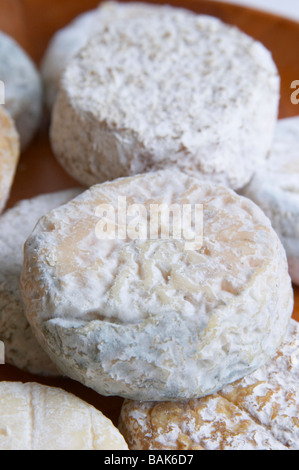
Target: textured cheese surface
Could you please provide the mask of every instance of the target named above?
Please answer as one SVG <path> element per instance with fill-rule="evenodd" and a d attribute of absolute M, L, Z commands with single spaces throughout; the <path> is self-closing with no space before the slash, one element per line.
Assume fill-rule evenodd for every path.
<path fill-rule="evenodd" d="M 204 398 L 187 402 L 169 403 L 144 403 L 126 400 L 122 406 L 119 428 L 132 450 L 172 449 L 179 450 L 299 450 L 299 393 L 298 389 L 299 373 L 299 324 L 291 319 L 289 330 L 284 343 L 273 360 L 240 381 L 226 387 L 217 394 Z"/>
<path fill-rule="evenodd" d="M 273 357 L 285 334 L 293 308 L 293 294 L 284 250 L 269 221 L 256 205 L 225 187 L 206 184 L 173 169 L 116 180 L 92 187 L 63 207 L 53 211 L 41 220 L 25 246 L 25 258 L 21 283 L 27 316 L 44 348 L 63 373 L 89 386 L 104 395 L 116 395 L 143 400 L 175 400 L 201 396 L 213 392 L 245 375 Z M 148 221 L 151 206 L 157 204 L 194 206 L 203 203 L 203 219 L 204 239 L 201 249 L 187 250 L 185 234 L 178 238 L 137 237 L 121 238 L 122 230 L 111 240 L 98 236 L 97 227 L 100 220 L 98 208 L 108 204 L 114 209 L 119 230 L 124 227 L 123 210 L 118 208 L 120 196 L 127 199 L 129 223 L 138 203 L 147 210 L 141 215 Z M 174 217 L 174 231 L 178 222 Z"/>
<path fill-rule="evenodd" d="M 23 261 L 23 250 L 24 244 L 38 221 L 44 214 L 66 202 L 79 194 L 80 190 L 73 189 L 55 193 L 42 195 L 32 199 L 19 202 L 15 207 L 7 211 L 0 218 L 0 339 L 5 345 L 5 362 L 34 374 L 51 375 L 58 375 L 57 369 L 40 347 L 34 336 L 26 318 L 19 284 Z"/>
<path fill-rule="evenodd" d="M 9 112 L 16 124 L 17 129 L 20 135 L 21 147 L 23 151 L 28 146 L 37 130 L 40 123 L 42 108 L 42 87 L 40 75 L 31 59 L 21 47 L 9 36 L 0 31 L 0 79 L 4 82 L 5 88 L 5 107 Z"/>
<path fill-rule="evenodd" d="M 127 446 L 123 438 L 113 423 L 100 412 L 92 406 L 73 395 L 61 389 L 41 385 L 36 383 L 0 382 L 0 450 L 127 450 Z"/>
<path fill-rule="evenodd" d="M 4 208 L 10 193 L 11 187 L 13 182 L 17 166 L 19 160 L 20 150 L 19 136 L 13 121 L 6 111 L 0 106 L 0 213 Z"/>
<path fill-rule="evenodd" d="M 252 199 L 255 203 L 259 205 L 270 219 L 274 228 L 278 234 L 285 248 L 289 261 L 290 273 L 294 283 L 299 284 L 299 117 L 293 117 L 278 121 L 275 134 L 275 138 L 269 158 L 255 175 L 250 183 L 243 189 L 242 194 Z"/>
<path fill-rule="evenodd" d="M 192 174 L 196 171 L 202 178 L 225 184 L 234 189 L 242 187 L 248 182 L 259 162 L 265 159 L 271 144 L 278 111 L 280 82 L 277 69 L 268 50 L 262 45 L 235 28 L 224 24 L 218 19 L 167 6 L 163 6 L 135 15 L 111 15 L 111 21 L 103 21 L 98 31 L 69 63 L 63 76 L 54 109 L 51 130 L 51 141 L 55 155 L 66 170 L 81 183 L 87 186 L 117 178 L 173 166 Z M 118 11 L 117 3 L 110 6 Z"/>
<path fill-rule="evenodd" d="M 100 31 L 103 26 L 104 22 L 111 21 L 122 18 L 126 19 L 136 15 L 143 15 L 152 14 L 155 10 L 160 11 L 160 6 L 136 2 L 119 4 L 113 1 L 101 2 L 98 8 L 86 12 L 78 16 L 69 24 L 57 32 L 51 40 L 43 58 L 41 66 L 41 73 L 45 87 L 46 102 L 49 109 L 53 109 L 59 88 L 61 78 L 70 60 L 74 57 L 93 35 Z"/>

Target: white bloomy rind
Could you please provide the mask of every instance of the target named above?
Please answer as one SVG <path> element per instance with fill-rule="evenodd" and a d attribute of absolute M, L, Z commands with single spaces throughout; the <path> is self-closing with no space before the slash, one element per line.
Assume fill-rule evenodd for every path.
<path fill-rule="evenodd" d="M 242 377 L 266 362 L 273 356 L 285 335 L 293 309 L 293 293 L 284 250 L 268 219 L 256 205 L 225 187 L 205 183 L 174 170 L 166 170 L 117 180 L 94 186 L 63 207 L 53 211 L 41 220 L 25 246 L 25 258 L 21 283 L 27 316 L 39 340 L 52 359 L 65 374 L 105 395 L 117 395 L 140 400 L 177 400 L 206 395 Z M 202 248 L 196 251 L 185 250 L 185 240 L 128 239 L 102 240 L 96 234 L 98 204 L 112 204 L 116 211 L 119 196 L 125 196 L 131 204 L 144 204 L 148 209 L 151 204 L 203 204 L 204 239 Z"/>
<path fill-rule="evenodd" d="M 118 6 L 114 6 L 116 14 L 112 21 L 102 22 L 99 30 L 70 61 L 63 75 L 54 109 L 51 130 L 51 141 L 55 155 L 64 168 L 79 182 L 88 186 L 109 180 L 173 166 L 191 174 L 238 189 L 247 184 L 258 164 L 265 159 L 270 149 L 278 112 L 280 81 L 277 69 L 269 51 L 261 44 L 234 27 L 225 24 L 217 18 L 195 14 L 190 11 L 164 6 L 131 16 L 118 14 Z"/>
<path fill-rule="evenodd" d="M 42 61 L 41 66 L 41 73 L 45 88 L 45 97 L 47 106 L 50 110 L 53 108 L 59 89 L 61 77 L 71 59 L 76 55 L 92 36 L 102 29 L 105 22 L 110 22 L 121 18 L 126 19 L 138 15 L 144 15 L 151 14 L 155 9 L 160 12 L 160 6 L 138 2 L 126 3 L 119 3 L 111 1 L 104 1 L 96 8 L 79 15 L 70 23 L 55 33 L 49 44 Z"/>
<path fill-rule="evenodd" d="M 41 68 L 41 74 L 45 89 L 45 99 L 47 107 L 51 110 L 55 102 L 61 77 L 70 59 L 83 47 L 98 25 L 99 20 L 98 9 L 94 9 L 79 16 L 68 25 L 56 33 L 51 40 L 42 61 Z"/>
<path fill-rule="evenodd" d="M 293 118 L 282 119 L 278 121 L 276 129 L 275 136 L 270 156 L 255 175 L 251 181 L 241 192 L 245 196 L 249 197 L 258 205 L 259 205 L 271 221 L 274 228 L 281 240 L 286 251 L 289 263 L 289 271 L 293 282 L 299 285 L 299 117 L 291 117 Z"/>
<path fill-rule="evenodd" d="M 24 150 L 29 144 L 33 138 L 40 124 L 42 113 L 43 94 L 41 78 L 35 65 L 31 59 L 15 40 L 0 31 L 0 79 L 4 82 L 5 92 L 5 107 L 8 111 L 15 122 L 18 131 L 20 135 L 21 149 Z"/>

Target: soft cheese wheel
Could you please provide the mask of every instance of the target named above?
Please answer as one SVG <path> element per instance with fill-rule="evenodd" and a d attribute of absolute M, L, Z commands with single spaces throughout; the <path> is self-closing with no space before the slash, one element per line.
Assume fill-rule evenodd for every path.
<path fill-rule="evenodd" d="M 0 382 L 0 450 L 127 450 L 128 448 L 123 437 L 111 421 L 95 408 L 77 397 L 61 389 L 42 385 L 36 383 Z"/>
<path fill-rule="evenodd" d="M 196 173 L 203 178 L 226 185 L 234 189 L 242 187 L 248 182 L 259 162 L 265 159 L 271 144 L 278 111 L 280 84 L 278 72 L 270 53 L 264 46 L 233 27 L 227 25 L 215 18 L 163 5 L 151 13 L 124 18 L 116 16 L 111 22 L 107 21 L 69 63 L 63 76 L 53 114 L 51 133 L 52 147 L 59 162 L 72 177 L 87 186 L 114 179 L 169 167 L 177 167 L 187 173 Z"/>
<path fill-rule="evenodd" d="M 16 123 L 16 127 L 20 135 L 21 147 L 23 151 L 28 146 L 36 132 L 40 124 L 42 109 L 42 85 L 39 73 L 33 61 L 14 39 L 0 31 L 0 80 L 4 83 L 5 95 L 5 107 L 8 111 Z"/>
<path fill-rule="evenodd" d="M 110 1 L 101 3 L 99 7 L 83 13 L 77 17 L 70 23 L 55 33 L 48 46 L 42 61 L 41 68 L 41 73 L 45 88 L 45 98 L 48 109 L 51 110 L 55 102 L 58 91 L 61 78 L 70 60 L 74 57 L 93 35 L 103 27 L 104 22 L 111 21 L 122 18 L 127 18 L 138 15 L 145 15 L 152 14 L 155 10 L 160 11 L 160 6 L 138 2 L 124 3 L 120 3 Z"/>
<path fill-rule="evenodd" d="M 284 250 L 268 219 L 256 205 L 225 187 L 205 183 L 174 170 L 164 170 L 96 185 L 61 208 L 51 212 L 41 219 L 32 235 L 26 242 L 21 284 L 27 316 L 44 348 L 64 374 L 92 388 L 103 395 L 114 395 L 143 400 L 178 400 L 206 395 L 242 377 L 273 357 L 285 334 L 293 308 L 293 293 Z M 196 226 L 195 207 L 204 206 L 203 219 L 204 237 L 203 244 L 189 245 L 190 234 L 201 232 Z M 174 218 L 167 237 L 167 218 L 159 218 L 158 207 L 181 210 Z M 149 224 L 152 230 L 149 238 L 146 232 Z M 189 224 L 187 208 L 192 216 Z M 182 230 L 178 230 L 182 218 Z"/>
<path fill-rule="evenodd" d="M 242 194 L 252 199 L 255 203 L 259 205 L 270 219 L 274 228 L 280 237 L 286 251 L 288 257 L 290 274 L 294 283 L 299 284 L 299 117 L 294 117 L 279 120 L 277 124 L 274 142 L 269 158 L 257 172 L 249 184 L 242 190 Z"/>
<path fill-rule="evenodd" d="M 119 427 L 131 450 L 201 450 L 299 450 L 299 394 L 298 390 L 299 370 L 299 324 L 291 319 L 287 337 L 273 360 L 240 381 L 226 387 L 217 394 L 187 402 L 169 403 L 141 402 L 126 400 L 122 406 Z"/>
<path fill-rule="evenodd" d="M 59 375 L 57 369 L 41 348 L 34 336 L 26 318 L 19 284 L 23 261 L 23 252 L 24 244 L 38 221 L 44 214 L 70 200 L 79 194 L 80 189 L 71 189 L 55 193 L 41 195 L 31 199 L 21 201 L 13 208 L 5 212 L 0 218 L 0 340 L 4 342 L 5 350 L 5 362 L 28 372 L 40 375 Z"/>
<path fill-rule="evenodd" d="M 13 121 L 7 112 L 0 106 L 0 213 L 4 208 L 10 193 L 11 187 L 13 182 L 17 166 L 19 160 L 20 150 L 19 136 Z"/>

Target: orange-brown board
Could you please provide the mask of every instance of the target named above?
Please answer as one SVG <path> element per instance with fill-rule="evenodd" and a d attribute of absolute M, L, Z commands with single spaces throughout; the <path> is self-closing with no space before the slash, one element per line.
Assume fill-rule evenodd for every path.
<path fill-rule="evenodd" d="M 267 13 L 211 0 L 171 0 L 167 2 L 176 6 L 183 6 L 199 13 L 211 14 L 220 18 L 227 23 L 235 25 L 253 37 L 261 41 L 272 53 L 281 75 L 281 91 L 280 118 L 299 115 L 299 106 L 291 103 L 291 83 L 295 80 L 299 80 L 299 24 Z M 0 0 L 0 28 L 15 38 L 31 56 L 38 65 L 49 41 L 54 32 L 63 26 L 80 13 L 97 6 L 99 0 Z M 56 161 L 51 150 L 48 135 L 48 123 L 46 118 L 34 141 L 21 157 L 8 206 L 13 206 L 18 200 L 44 193 L 72 187 L 77 184 L 65 172 Z M 118 397 L 103 397 L 80 384 L 66 378 L 54 379 L 36 377 L 18 370 L 8 365 L 2 365 L 0 369 L 0 380 L 19 381 L 34 381 L 44 384 L 58 386 L 77 395 L 93 405 L 109 417 L 117 424 L 122 399 Z M 299 322 L 299 288 L 294 286 L 295 303 L 294 318 Z M 164 3 L 158 0 L 151 3 Z"/>

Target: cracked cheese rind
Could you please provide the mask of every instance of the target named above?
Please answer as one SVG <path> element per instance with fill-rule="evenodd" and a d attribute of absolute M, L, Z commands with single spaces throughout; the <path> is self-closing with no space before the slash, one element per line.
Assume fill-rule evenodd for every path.
<path fill-rule="evenodd" d="M 121 18 L 125 19 L 137 15 L 144 15 L 151 14 L 155 11 L 160 12 L 160 6 L 138 2 L 124 3 L 119 3 L 111 1 L 102 2 L 98 7 L 83 13 L 76 17 L 73 21 L 63 28 L 57 31 L 52 38 L 44 55 L 41 66 L 41 73 L 45 88 L 45 98 L 48 109 L 52 109 L 55 103 L 59 88 L 61 78 L 69 62 L 98 30 L 99 32 L 103 26 L 104 22 L 110 21 L 114 21 Z"/>
<path fill-rule="evenodd" d="M 36 383 L 0 382 L 0 450 L 127 450 L 127 446 L 123 438 L 113 423 L 94 407 L 73 395 L 61 389 L 42 385 Z"/>
<path fill-rule="evenodd" d="M 7 112 L 0 106 L 0 214 L 4 208 L 10 193 L 20 155 L 20 149 L 19 136 L 13 121 Z"/>
<path fill-rule="evenodd" d="M 260 206 L 270 219 L 284 246 L 288 257 L 290 274 L 294 283 L 299 284 L 299 116 L 279 120 L 277 124 L 273 146 L 269 157 L 259 170 L 258 170 L 249 184 L 240 192 L 251 199 Z"/>
<path fill-rule="evenodd" d="M 168 402 L 160 403 L 151 402 L 143 403 L 129 400 L 125 400 L 120 414 L 119 427 L 131 450 L 218 450 L 299 450 L 299 395 L 298 390 L 299 368 L 299 325 L 295 320 L 291 320 L 289 330 L 284 342 L 273 360 L 241 380 L 225 387 L 217 394 L 196 400 L 173 403 Z"/>
<path fill-rule="evenodd" d="M 70 175 L 84 185 L 88 186 L 117 178 L 174 166 L 187 173 L 238 189 L 248 182 L 260 161 L 265 159 L 271 145 L 278 112 L 280 81 L 277 69 L 269 52 L 264 46 L 233 27 L 227 25 L 215 18 L 167 6 L 146 14 L 124 18 L 116 16 L 110 21 L 104 22 L 100 31 L 96 33 L 69 63 L 63 76 L 53 113 L 51 129 L 52 148 L 58 160 Z"/>
<path fill-rule="evenodd" d="M 268 219 L 256 205 L 226 187 L 205 183 L 174 170 L 164 170 L 96 185 L 61 208 L 53 211 L 41 220 L 26 244 L 21 284 L 27 317 L 42 345 L 63 373 L 105 395 L 114 395 L 143 400 L 175 400 L 202 396 L 213 392 L 249 373 L 273 357 L 285 334 L 293 309 L 293 293 L 284 250 Z M 178 240 L 170 234 L 169 238 L 121 239 L 122 231 L 115 231 L 115 239 L 102 240 L 97 229 L 99 222 L 103 222 L 98 211 L 103 203 L 115 209 L 115 219 L 123 230 L 123 208 L 118 209 L 119 197 L 126 198 L 130 223 L 137 203 L 146 209 L 142 216 L 147 223 L 152 205 L 161 204 L 192 207 L 203 203 L 204 240 L 201 248 L 186 249 L 185 231 Z"/>
<path fill-rule="evenodd" d="M 23 150 L 28 146 L 36 132 L 40 124 L 42 112 L 42 104 L 43 100 L 42 93 L 42 85 L 39 73 L 35 65 L 27 54 L 14 39 L 0 31 L 0 80 L 4 82 L 5 90 L 5 107 L 12 117 L 15 122 L 17 130 L 20 135 L 21 149 Z"/>
<path fill-rule="evenodd" d="M 23 302 L 19 284 L 23 261 L 23 252 L 24 244 L 34 228 L 40 217 L 49 211 L 61 205 L 79 194 L 81 189 L 71 189 L 55 193 L 41 195 L 31 199 L 21 201 L 3 214 L 0 218 L 0 339 L 5 345 L 5 362 L 33 374 L 54 376 L 59 374 L 56 367 L 40 347 L 33 334 L 25 315 Z"/>

